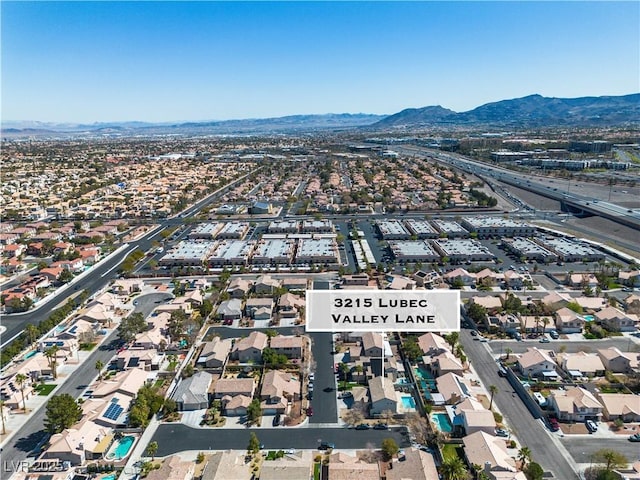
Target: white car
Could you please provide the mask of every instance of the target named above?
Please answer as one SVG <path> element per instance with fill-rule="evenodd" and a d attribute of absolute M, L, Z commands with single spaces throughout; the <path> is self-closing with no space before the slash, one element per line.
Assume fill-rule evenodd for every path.
<path fill-rule="evenodd" d="M 308 377 L 310 382 L 313 382 L 315 378 L 315 377 L 314 373 L 310 373 Z"/>

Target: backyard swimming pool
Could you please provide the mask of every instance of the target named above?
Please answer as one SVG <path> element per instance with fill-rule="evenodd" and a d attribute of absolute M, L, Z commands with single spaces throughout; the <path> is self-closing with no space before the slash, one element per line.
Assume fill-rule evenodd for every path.
<path fill-rule="evenodd" d="M 583 319 L 587 322 L 591 322 L 596 318 L 592 315 L 582 315 Z"/>
<path fill-rule="evenodd" d="M 128 454 L 132 446 L 135 441 L 135 437 L 131 436 L 125 436 L 120 439 L 115 441 L 106 456 L 106 460 L 120 460 L 125 458 Z"/>
<path fill-rule="evenodd" d="M 434 423 L 439 430 L 446 433 L 450 433 L 452 430 L 452 426 L 448 416 L 446 413 L 431 413 L 431 418 Z"/>
<path fill-rule="evenodd" d="M 401 398 L 402 404 L 405 409 L 415 409 L 416 407 L 415 401 L 413 397 L 411 396 L 401 396 Z"/>
<path fill-rule="evenodd" d="M 38 353 L 37 350 L 34 350 L 34 351 L 27 353 L 24 357 L 25 360 L 30 358 L 37 354 Z"/>

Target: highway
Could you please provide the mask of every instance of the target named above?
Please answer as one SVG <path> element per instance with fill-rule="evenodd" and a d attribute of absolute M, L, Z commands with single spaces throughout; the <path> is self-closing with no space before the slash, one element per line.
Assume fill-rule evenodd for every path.
<path fill-rule="evenodd" d="M 566 191 L 562 188 L 544 182 L 542 177 L 516 173 L 510 170 L 471 160 L 462 156 L 415 146 L 394 147 L 400 152 L 410 155 L 418 155 L 422 157 L 432 157 L 467 172 L 483 177 L 487 177 L 563 202 L 569 206 L 595 215 L 599 215 L 629 226 L 640 229 L 640 210 L 638 211 L 591 197 L 570 192 L 568 187 Z"/>

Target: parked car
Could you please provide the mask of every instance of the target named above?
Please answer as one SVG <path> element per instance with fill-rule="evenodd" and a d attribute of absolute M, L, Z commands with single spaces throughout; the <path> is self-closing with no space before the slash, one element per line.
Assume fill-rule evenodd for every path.
<path fill-rule="evenodd" d="M 550 430 L 555 432 L 556 430 L 557 432 L 560 428 L 559 424 L 556 418 L 552 417 L 551 417 L 547 420 L 549 420 Z"/>
<path fill-rule="evenodd" d="M 281 417 L 280 413 L 276 413 L 276 414 L 273 419 L 272 425 L 275 427 L 280 425 Z"/>
<path fill-rule="evenodd" d="M 360 424 L 355 427 L 356 430 L 369 430 L 371 427 L 367 424 Z"/>
<path fill-rule="evenodd" d="M 506 377 L 507 376 L 507 372 L 505 368 L 504 367 L 500 365 L 498 369 L 498 375 L 502 377 Z"/>
<path fill-rule="evenodd" d="M 311 374 L 310 372 L 308 378 L 310 382 L 313 382 L 315 379 L 315 374 L 312 372 Z"/>
<path fill-rule="evenodd" d="M 476 337 L 478 336 L 478 332 L 474 330 L 473 329 L 470 333 L 471 336 Z"/>
<path fill-rule="evenodd" d="M 313 409 L 311 406 L 307 408 L 306 411 L 307 416 L 313 416 Z"/>
<path fill-rule="evenodd" d="M 553 330 L 549 332 L 550 337 L 554 339 L 559 339 L 559 335 L 557 331 Z"/>
<path fill-rule="evenodd" d="M 550 343 L 550 339 L 545 335 L 546 336 L 542 336 L 539 341 L 541 343 Z"/>
<path fill-rule="evenodd" d="M 330 442 L 322 441 L 319 446 L 318 449 L 321 450 L 335 449 L 335 444 Z"/>
<path fill-rule="evenodd" d="M 640 433 L 637 433 L 628 437 L 628 440 L 632 442 L 640 442 Z"/>
<path fill-rule="evenodd" d="M 387 424 L 381 423 L 377 423 L 379 424 L 374 425 L 373 429 L 378 430 L 388 430 L 389 428 Z"/>
<path fill-rule="evenodd" d="M 508 431 L 504 429 L 500 428 L 497 428 L 495 431 L 495 435 L 499 437 L 508 437 L 509 435 Z"/>
<path fill-rule="evenodd" d="M 598 430 L 598 426 L 597 425 L 594 421 L 590 420 L 587 420 L 585 423 L 587 428 L 591 434 L 597 431 Z"/>

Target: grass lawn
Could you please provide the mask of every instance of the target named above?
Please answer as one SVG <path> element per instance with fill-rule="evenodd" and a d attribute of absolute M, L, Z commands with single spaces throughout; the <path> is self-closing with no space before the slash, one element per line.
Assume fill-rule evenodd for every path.
<path fill-rule="evenodd" d="M 98 343 L 81 343 L 79 349 L 83 351 L 90 351 L 94 349 L 97 344 Z"/>
<path fill-rule="evenodd" d="M 164 382 L 164 380 L 163 379 L 159 379 L 153 384 L 154 388 L 159 388 L 163 386 Z"/>
<path fill-rule="evenodd" d="M 314 480 L 320 480 L 320 472 L 321 464 L 319 463 L 314 463 Z"/>
<path fill-rule="evenodd" d="M 458 457 L 458 453 L 457 450 L 459 446 L 455 444 L 444 444 L 442 447 L 442 452 L 443 458 L 445 461 L 449 459 L 452 459 Z"/>
<path fill-rule="evenodd" d="M 56 388 L 57 384 L 40 384 L 33 388 L 38 392 L 38 395 L 45 396 L 49 395 L 52 391 Z"/>
<path fill-rule="evenodd" d="M 169 363 L 168 367 L 168 371 L 175 371 L 177 364 L 178 366 L 178 361 L 173 361 Z"/>

